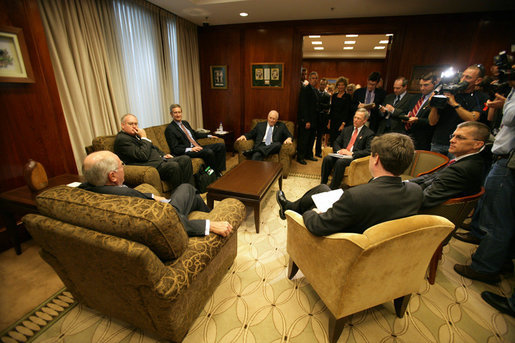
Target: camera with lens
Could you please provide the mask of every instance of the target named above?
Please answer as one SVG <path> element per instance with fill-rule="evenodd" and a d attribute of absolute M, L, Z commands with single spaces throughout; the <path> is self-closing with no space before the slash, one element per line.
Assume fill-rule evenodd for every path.
<path fill-rule="evenodd" d="M 442 73 L 441 80 L 436 87 L 435 85 L 434 94 L 430 102 L 430 106 L 435 107 L 439 109 L 443 109 L 447 103 L 447 98 L 443 93 L 450 93 L 454 95 L 468 89 L 469 83 L 465 81 L 460 81 L 461 75 L 458 73 L 453 72 L 451 67 L 450 70 Z"/>
<path fill-rule="evenodd" d="M 511 67 L 513 60 L 513 56 L 507 55 L 505 51 L 501 51 L 498 56 L 494 56 L 494 66 L 496 66 L 498 71 L 497 80 L 491 77 L 485 78 L 480 85 L 485 93 L 488 93 L 490 101 L 491 100 L 495 99 L 495 94 L 497 93 L 505 97 L 509 94 L 511 88 L 509 85 L 509 81 L 515 81 L 515 75 L 514 71 Z"/>

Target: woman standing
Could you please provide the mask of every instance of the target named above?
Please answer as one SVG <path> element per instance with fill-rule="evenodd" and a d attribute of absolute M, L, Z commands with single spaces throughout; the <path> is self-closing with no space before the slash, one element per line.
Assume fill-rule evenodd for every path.
<path fill-rule="evenodd" d="M 344 77 L 339 77 L 336 83 L 337 91 L 332 95 L 329 122 L 328 126 L 330 130 L 330 142 L 331 146 L 343 129 L 345 125 L 352 125 L 351 100 L 352 102 L 351 96 L 346 93 L 346 88 L 348 83 L 348 79 Z"/>

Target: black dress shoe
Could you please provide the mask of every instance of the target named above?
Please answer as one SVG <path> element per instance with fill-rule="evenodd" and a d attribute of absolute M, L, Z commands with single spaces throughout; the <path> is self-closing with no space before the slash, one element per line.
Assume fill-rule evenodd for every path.
<path fill-rule="evenodd" d="M 297 161 L 298 163 L 303 165 L 307 165 L 307 162 L 303 159 L 297 159 Z"/>
<path fill-rule="evenodd" d="M 474 270 L 468 265 L 455 264 L 454 269 L 457 273 L 467 278 L 483 282 L 490 284 L 497 284 L 500 280 L 499 274 L 493 273 L 486 273 L 478 272 Z"/>
<path fill-rule="evenodd" d="M 507 298 L 501 296 L 491 292 L 487 291 L 483 291 L 480 296 L 491 306 L 498 310 L 499 312 L 507 314 L 513 317 L 515 317 L 515 311 L 509 306 Z"/>
<path fill-rule="evenodd" d="M 306 160 L 313 161 L 317 161 L 319 160 L 313 157 L 307 157 Z"/>
<path fill-rule="evenodd" d="M 477 238 L 474 236 L 469 232 L 459 233 L 460 232 L 455 232 L 452 236 L 458 240 L 469 243 L 478 245 L 482 241 L 478 238 Z"/>
<path fill-rule="evenodd" d="M 252 149 L 248 149 L 250 150 L 243 151 L 243 155 L 248 158 L 251 158 L 254 152 L 254 150 Z"/>
<path fill-rule="evenodd" d="M 288 202 L 285 196 L 283 191 L 280 190 L 276 192 L 276 197 L 277 203 L 278 203 L 280 208 L 279 211 L 279 215 L 282 220 L 284 220 L 286 219 L 285 212 L 287 209 L 286 207 Z"/>

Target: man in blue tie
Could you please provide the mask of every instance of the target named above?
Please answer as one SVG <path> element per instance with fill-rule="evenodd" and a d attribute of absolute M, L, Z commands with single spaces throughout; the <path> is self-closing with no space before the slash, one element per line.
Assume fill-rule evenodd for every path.
<path fill-rule="evenodd" d="M 278 122 L 279 114 L 277 111 L 273 110 L 268 113 L 267 121 L 258 123 L 250 132 L 243 135 L 238 138 L 237 141 L 245 141 L 248 139 L 254 139 L 254 145 L 252 149 L 244 152 L 243 154 L 247 157 L 253 160 L 262 160 L 272 154 L 279 152 L 282 144 L 292 144 L 292 136 L 284 123 Z"/>

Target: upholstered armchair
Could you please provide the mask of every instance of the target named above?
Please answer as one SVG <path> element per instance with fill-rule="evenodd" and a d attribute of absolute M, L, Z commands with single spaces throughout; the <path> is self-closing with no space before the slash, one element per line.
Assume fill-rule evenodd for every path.
<path fill-rule="evenodd" d="M 283 178 L 287 178 L 289 174 L 292 159 L 295 154 L 296 150 L 296 142 L 294 139 L 292 144 L 283 144 L 279 153 L 268 156 L 265 160 L 267 161 L 280 162 L 283 168 Z M 243 154 L 244 151 L 248 150 L 253 148 L 254 144 L 254 140 L 248 140 L 244 141 L 236 141 L 234 144 L 234 149 L 238 154 L 238 159 L 239 163 L 247 159 Z M 290 132 L 293 138 L 295 131 L 295 124 L 290 121 L 282 121 L 280 120 L 278 121 L 284 123 Z M 260 122 L 266 121 L 266 119 L 253 119 L 251 123 L 251 130 Z"/>
<path fill-rule="evenodd" d="M 288 275 L 291 280 L 299 268 L 331 313 L 329 321 L 329 342 L 336 342 L 342 331 L 345 323 L 350 315 L 384 303 L 393 300 L 398 318 L 402 317 L 407 307 L 411 294 L 418 291 L 424 279 L 430 259 L 440 243 L 452 230 L 453 224 L 445 218 L 427 215 L 418 215 L 381 223 L 367 229 L 363 234 L 347 233 L 339 233 L 322 237 L 312 235 L 305 226 L 301 215 L 292 211 L 286 211 L 287 219 L 287 251 L 290 257 Z"/>
<path fill-rule="evenodd" d="M 161 180 L 158 171 L 154 167 L 146 166 L 124 165 L 125 183 L 131 187 L 135 187 L 141 184 L 146 183 L 152 185 L 161 195 L 170 196 L 172 189 L 167 183 Z M 168 124 L 144 128 L 148 138 L 161 150 L 166 153 L 171 153 L 165 138 L 164 132 Z M 85 148 L 88 154 L 95 151 L 106 150 L 114 152 L 114 142 L 117 135 L 110 135 L 108 136 L 99 136 L 92 140 L 92 145 Z M 201 158 L 192 158 L 193 175 L 197 173 L 204 162 Z M 200 144 L 224 143 L 223 139 L 219 138 L 207 138 L 198 140 Z"/>
<path fill-rule="evenodd" d="M 224 199 L 210 213 L 194 212 L 189 216 L 197 219 L 226 220 L 233 225 L 234 231 L 226 238 L 213 234 L 202 237 L 188 237 L 173 207 L 168 204 L 133 197 L 99 194 L 72 187 L 60 186 L 42 192 L 36 199 L 40 214 L 25 215 L 23 221 L 31 235 L 41 248 L 40 253 L 44 260 L 51 265 L 68 289 L 79 302 L 108 316 L 118 318 L 167 340 L 178 342 L 182 340 L 233 262 L 237 252 L 237 230 L 245 216 L 245 206 L 237 199 Z M 146 185 L 137 188 L 144 192 L 156 192 L 152 186 Z"/>

